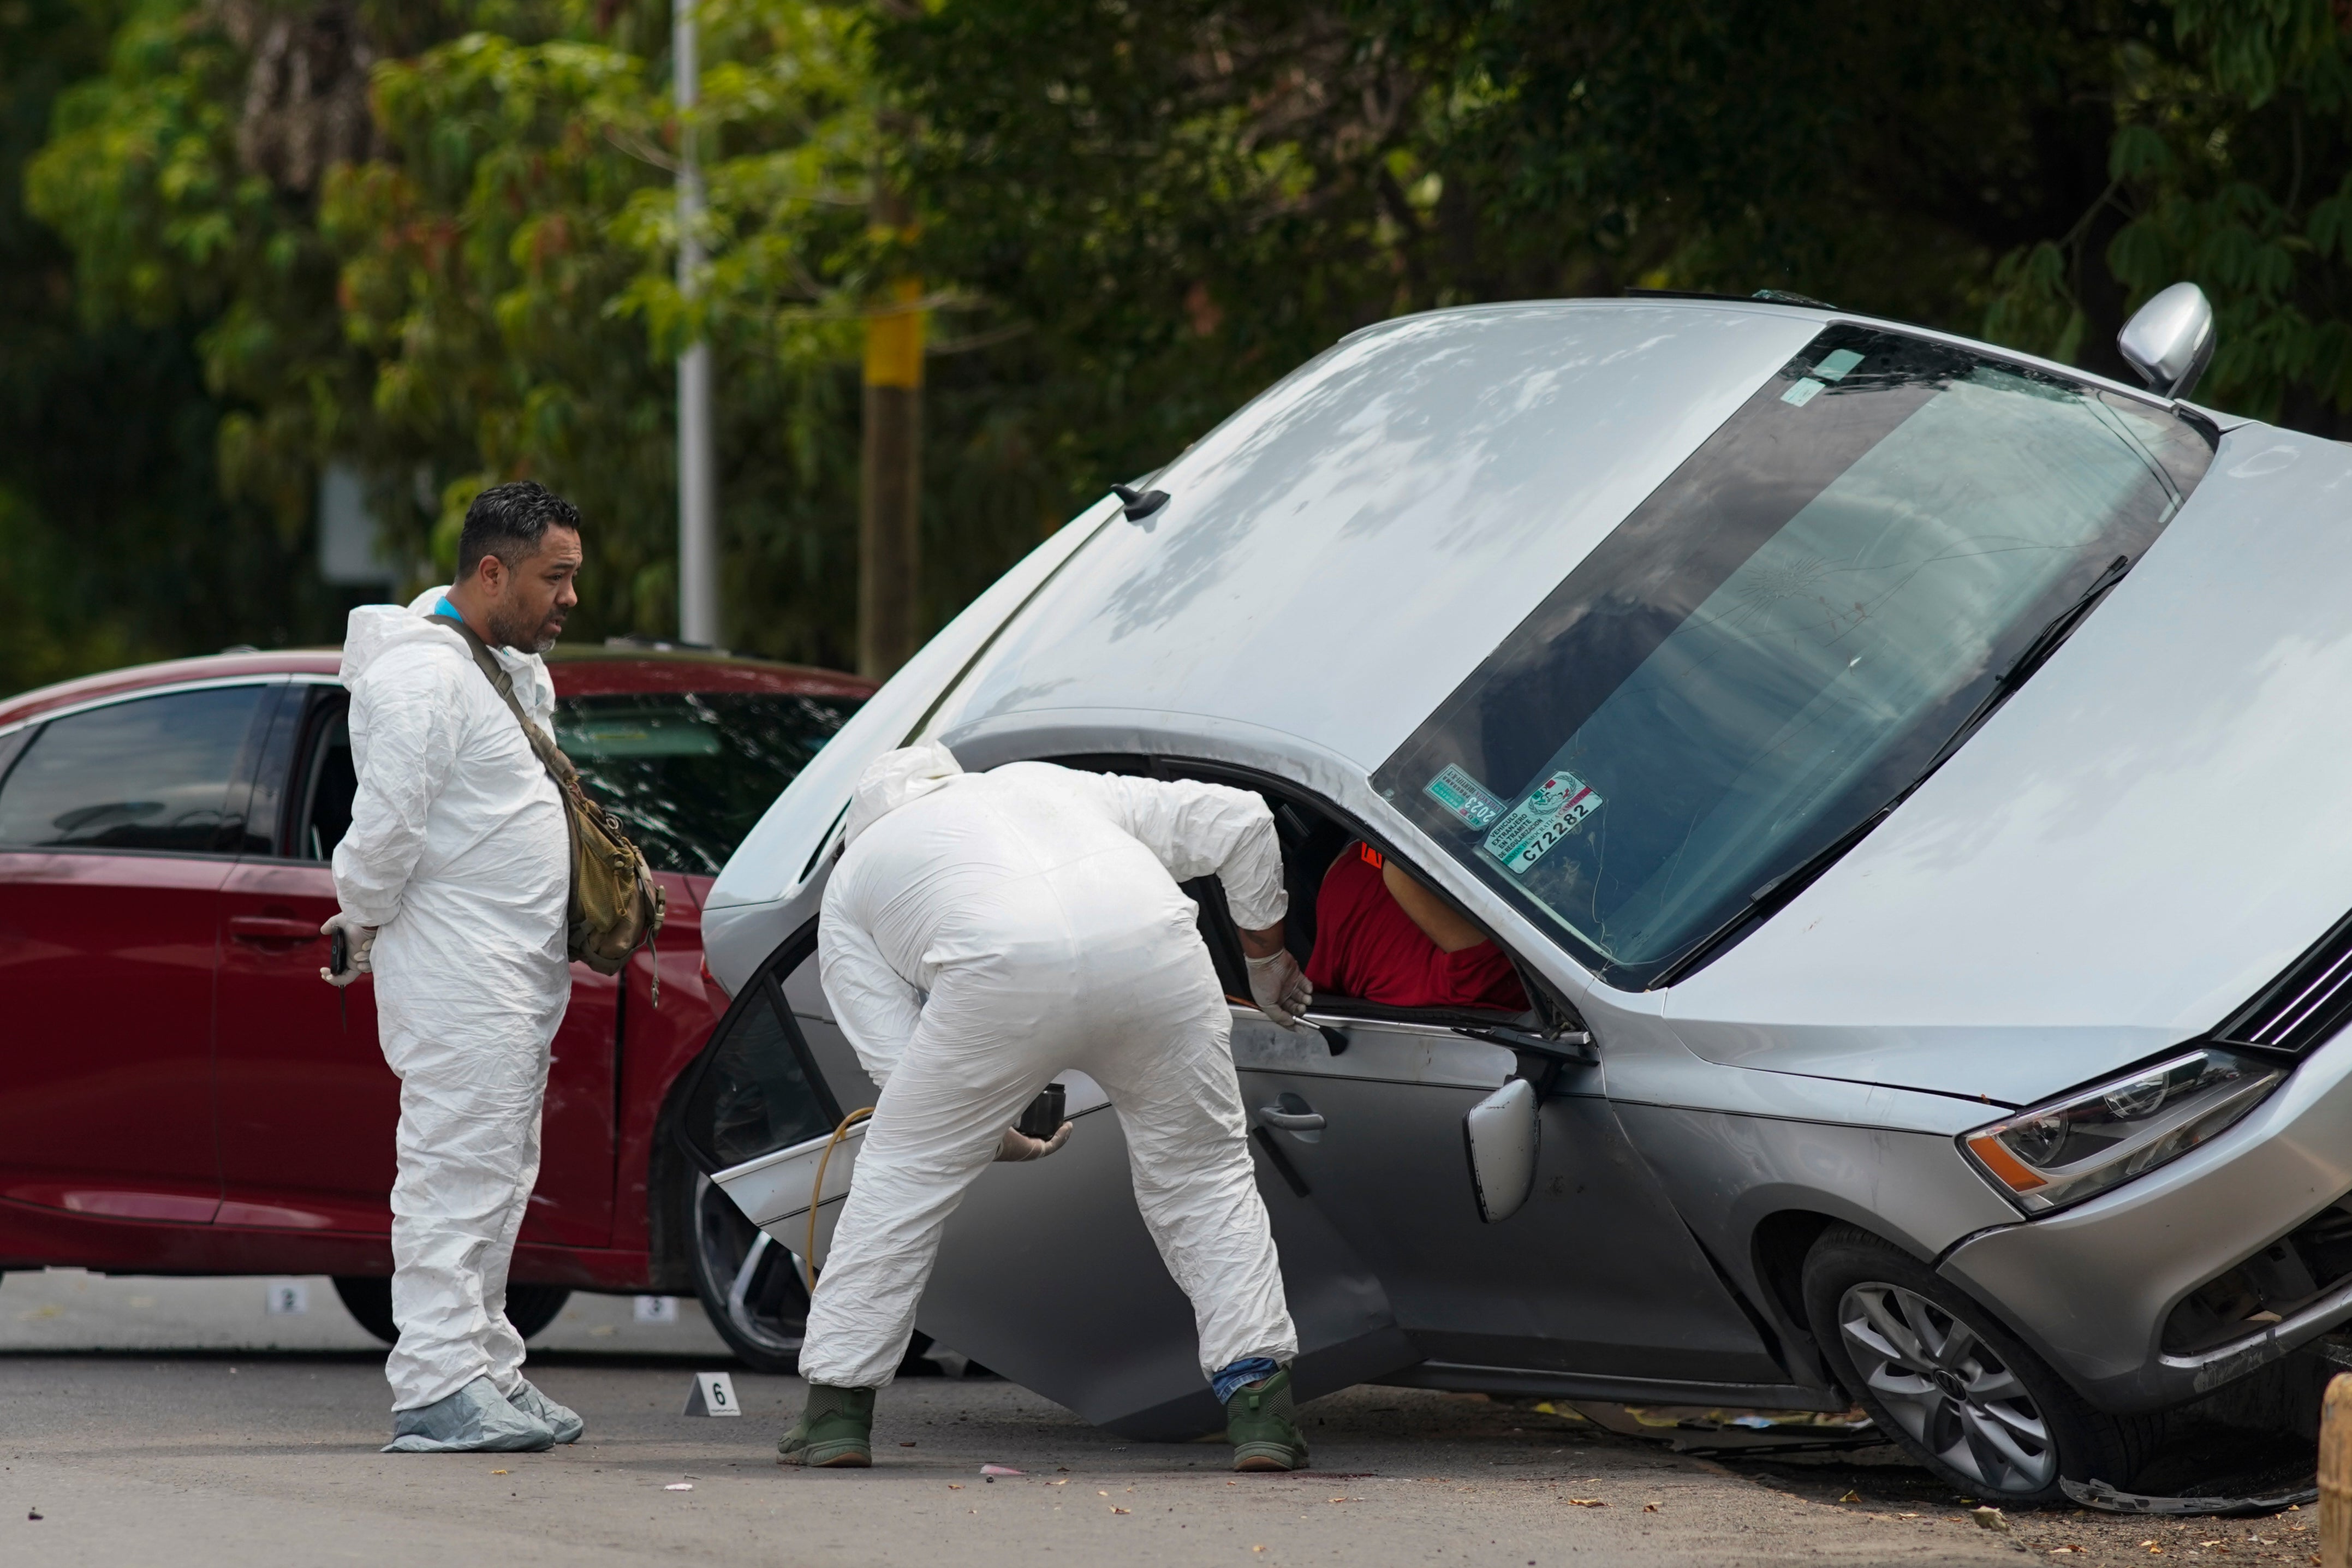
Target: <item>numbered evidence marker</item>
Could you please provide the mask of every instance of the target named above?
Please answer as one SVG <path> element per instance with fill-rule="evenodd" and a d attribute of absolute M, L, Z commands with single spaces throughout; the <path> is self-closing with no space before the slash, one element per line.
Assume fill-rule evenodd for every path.
<path fill-rule="evenodd" d="M 306 1281 L 299 1280 L 275 1280 L 268 1282 L 266 1298 L 267 1315 L 304 1315 L 308 1310 L 308 1289 Z"/>
<path fill-rule="evenodd" d="M 729 1372 L 697 1373 L 694 1376 L 683 1414 L 687 1416 L 740 1416 L 740 1412 Z"/>
<path fill-rule="evenodd" d="M 677 1322 L 677 1298 L 666 1295 L 638 1295 L 634 1298 L 634 1319 L 640 1323 L 673 1324 Z"/>

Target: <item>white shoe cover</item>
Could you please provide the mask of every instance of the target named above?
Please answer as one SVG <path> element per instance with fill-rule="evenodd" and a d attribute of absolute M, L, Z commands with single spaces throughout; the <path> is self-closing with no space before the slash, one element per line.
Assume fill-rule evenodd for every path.
<path fill-rule="evenodd" d="M 549 1425 L 509 1403 L 487 1377 L 479 1377 L 435 1404 L 394 1413 L 394 1440 L 380 1451 L 387 1453 L 472 1452 L 539 1452 L 551 1448 L 556 1438 Z"/>
<path fill-rule="evenodd" d="M 551 1429 L 556 1445 L 566 1445 L 575 1442 L 584 1432 L 584 1421 L 576 1412 L 551 1400 L 526 1378 L 505 1398 L 518 1410 L 538 1420 Z"/>

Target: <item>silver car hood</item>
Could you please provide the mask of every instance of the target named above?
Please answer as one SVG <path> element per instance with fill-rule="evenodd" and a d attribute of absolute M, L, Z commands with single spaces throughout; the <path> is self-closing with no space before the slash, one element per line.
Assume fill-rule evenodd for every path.
<path fill-rule="evenodd" d="M 2204 482 L 2141 562 L 2040 673 L 1890 819 L 1766 926 L 1665 996 L 1665 1018 L 1692 1051 L 1719 1063 L 2026 1103 L 2200 1034 L 2233 1012 L 2352 907 L 2352 447 L 2253 423 L 2229 432 Z"/>

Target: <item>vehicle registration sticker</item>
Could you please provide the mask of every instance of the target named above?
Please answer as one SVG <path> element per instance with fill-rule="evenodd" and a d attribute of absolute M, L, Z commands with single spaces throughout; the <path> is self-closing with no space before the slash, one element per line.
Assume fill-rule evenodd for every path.
<path fill-rule="evenodd" d="M 1514 873 L 1523 873 L 1602 804 L 1604 799 L 1573 774 L 1560 770 L 1549 776 L 1507 814 L 1485 841 L 1485 848 Z"/>
<path fill-rule="evenodd" d="M 1504 811 L 1501 800 L 1477 782 L 1458 765 L 1449 764 L 1425 786 L 1425 792 L 1474 830 L 1484 830 Z"/>

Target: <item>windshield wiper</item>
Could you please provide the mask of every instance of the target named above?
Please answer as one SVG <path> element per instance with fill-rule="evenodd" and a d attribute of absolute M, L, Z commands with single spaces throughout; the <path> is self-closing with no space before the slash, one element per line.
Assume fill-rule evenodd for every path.
<path fill-rule="evenodd" d="M 2132 563 L 2128 556 L 2119 555 L 2066 607 L 2043 625 L 1992 685 L 1905 792 L 1916 789 L 1969 738 L 2047 661 L 2105 596 L 2129 572 Z"/>
<path fill-rule="evenodd" d="M 1669 986 L 1704 964 L 1752 923 L 1759 925 L 1793 899 L 1880 823 L 1916 787 L 1915 783 L 1864 817 L 1799 864 L 1769 879 L 1751 892 L 1733 915 L 1674 960 L 1646 985 L 1645 990 Z"/>
<path fill-rule="evenodd" d="M 1667 987 L 1697 968 L 1751 925 L 1759 925 L 1795 898 L 1920 788 L 2049 658 L 2131 569 L 2131 558 L 2120 554 L 2072 601 L 2037 632 L 1919 773 L 1892 798 L 1796 866 L 1759 885 L 1730 917 L 1670 963 L 1644 988 Z"/>

